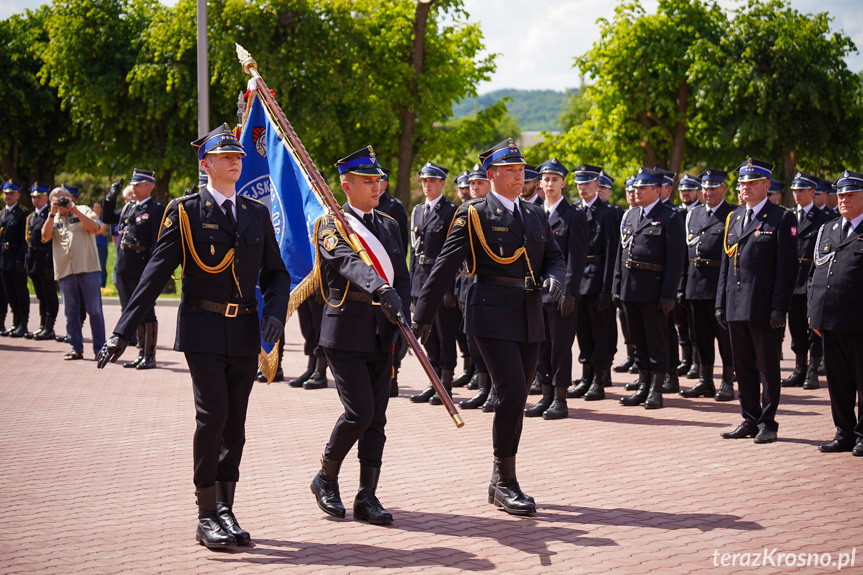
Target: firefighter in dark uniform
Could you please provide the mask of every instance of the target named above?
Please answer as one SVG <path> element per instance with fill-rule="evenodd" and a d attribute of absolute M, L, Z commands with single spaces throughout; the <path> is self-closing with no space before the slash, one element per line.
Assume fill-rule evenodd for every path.
<path fill-rule="evenodd" d="M 322 458 L 322 466 L 311 485 L 318 506 L 330 516 L 345 517 L 345 510 L 339 494 L 338 475 L 343 461 L 355 443 L 360 463 L 360 486 L 353 507 L 353 518 L 376 524 L 392 523 L 392 515 L 385 510 L 375 495 L 381 469 L 385 435 L 386 413 L 389 397 L 393 351 L 392 343 L 399 313 L 409 318 L 410 282 L 397 221 L 377 209 L 382 174 L 372 148 L 368 146 L 338 161 L 336 165 L 348 200 L 343 206 L 344 213 L 355 218 L 354 228 L 363 226 L 378 239 L 390 257 L 394 278 L 385 279 L 359 257 L 349 245 L 345 231 L 333 216 L 325 215 L 316 225 L 317 248 L 323 283 L 328 289 L 320 339 L 333 375 L 344 410 L 334 427 Z"/>
<path fill-rule="evenodd" d="M 676 207 L 660 200 L 660 192 L 664 179 L 663 173 L 657 170 L 640 168 L 635 181 L 635 198 L 638 208 L 628 210 L 621 224 L 621 239 L 615 271 L 614 295 L 622 301 L 626 314 L 639 372 L 639 384 L 634 395 L 620 399 L 621 404 L 631 406 L 643 404 L 646 409 L 663 408 L 662 388 L 669 371 L 669 352 L 669 317 L 674 308 L 685 256 L 684 226 L 683 219 Z"/>
<path fill-rule="evenodd" d="M 860 298 L 860 291 L 863 284 L 863 173 L 845 171 L 837 182 L 839 217 L 821 226 L 814 252 L 815 266 L 812 270 L 809 292 L 808 308 L 811 328 L 819 331 L 823 338 L 828 391 L 830 395 L 832 417 L 836 430 L 835 439 L 818 447 L 823 452 L 842 452 L 851 451 L 854 456 L 863 456 L 863 343 L 863 302 Z M 858 405 L 855 418 L 855 401 Z"/>
<path fill-rule="evenodd" d="M 478 156 L 490 179 L 491 191 L 485 199 L 459 208 L 443 249 L 416 303 L 413 329 L 420 338 L 426 337 L 445 293 L 450 289 L 453 277 L 466 258 L 472 259 L 470 275 L 476 275 L 476 281 L 470 288 L 464 322 L 466 334 L 473 335 L 488 366 L 497 395 L 492 431 L 494 447 L 494 467 L 488 500 L 511 514 L 526 515 L 535 513 L 535 503 L 521 491 L 516 476 L 516 458 L 529 386 L 535 375 L 540 342 L 545 338 L 542 316 L 542 286 L 548 288 L 553 300 L 559 304 L 562 300 L 565 263 L 541 207 L 518 199 L 524 183 L 524 157 L 511 137 Z"/>
<path fill-rule="evenodd" d="M 598 181 L 599 187 L 597 194 L 602 201 L 609 205 L 616 217 L 617 228 L 619 231 L 619 226 L 625 211 L 619 206 L 609 202 L 612 191 L 614 179 L 603 170 L 600 174 Z M 604 313 L 608 324 L 607 330 L 609 341 L 609 352 L 610 362 L 614 358 L 617 352 L 618 345 L 617 315 L 612 308 L 611 313 Z M 610 377 L 611 369 L 604 383 L 604 387 L 610 387 L 612 384 Z M 618 241 L 619 241 L 619 234 L 615 234 Z"/>
<path fill-rule="evenodd" d="M 520 195 L 522 201 L 535 204 L 541 206 L 543 205 L 543 199 L 539 185 L 540 175 L 536 166 L 525 164 L 524 171 L 524 186 Z"/>
<path fill-rule="evenodd" d="M 780 383 L 784 387 L 802 387 L 806 389 L 817 389 L 819 385 L 818 370 L 823 358 L 822 338 L 809 328 L 809 318 L 807 310 L 807 284 L 814 262 L 813 255 L 818 232 L 823 224 L 835 218 L 832 214 L 816 208 L 813 201 L 819 178 L 798 170 L 791 185 L 796 205 L 793 212 L 797 220 L 797 248 L 799 265 L 788 315 L 788 327 L 791 337 L 791 346 L 795 356 L 795 368 L 791 375 Z"/>
<path fill-rule="evenodd" d="M 695 385 L 679 392 L 684 398 L 713 397 L 717 401 L 729 401 L 734 399 L 733 382 L 733 364 L 728 330 L 721 328 L 715 318 L 715 304 L 724 245 L 724 231 L 726 218 L 735 208 L 725 201 L 727 171 L 707 168 L 699 177 L 704 197 L 704 205 L 700 205 L 689 212 L 685 221 L 688 256 L 687 266 L 681 282 L 681 288 L 693 319 L 693 338 L 701 364 L 699 369 L 700 379 Z M 721 386 L 717 392 L 713 378 L 716 353 L 714 341 L 718 345 L 722 366 Z"/>
<path fill-rule="evenodd" d="M 724 438 L 733 439 L 755 436 L 755 443 L 770 443 L 776 440 L 778 426 L 775 417 L 780 397 L 780 343 L 791 301 L 798 265 L 796 234 L 796 219 L 791 211 L 768 201 L 767 194 L 773 164 L 750 158 L 737 169 L 740 186 L 740 197 L 744 205 L 729 214 L 726 220 L 724 253 L 721 266 L 715 313 L 720 325 L 729 329 L 734 367 L 738 381 L 741 409 L 744 421 L 735 430 L 721 434 Z"/>
<path fill-rule="evenodd" d="M 461 326 L 463 317 L 463 302 L 461 298 L 462 276 L 457 274 L 454 289 L 454 294 L 459 304 L 459 327 L 456 332 L 456 339 L 458 347 L 463 359 L 464 368 L 461 374 L 454 376 L 453 383 L 453 387 L 463 387 L 470 383 L 474 379 L 476 372 L 467 337 Z M 457 195 L 462 205 L 470 200 L 470 172 L 464 169 L 456 178 Z"/>
<path fill-rule="evenodd" d="M 624 310 L 621 303 L 618 298 L 615 303 L 616 310 L 615 315 L 620 324 L 620 330 L 624 340 L 626 352 L 626 356 L 625 360 L 611 369 L 618 373 L 639 373 L 635 362 L 635 356 L 634 346 L 629 335 L 629 331 Z M 618 244 L 619 242 L 619 231 L 625 212 L 634 207 L 635 174 L 625 181 L 625 197 L 629 208 L 623 212 L 618 223 Z M 638 388 L 638 381 L 628 383 L 624 386 L 627 391 L 632 391 Z"/>
<path fill-rule="evenodd" d="M 120 211 L 116 211 L 116 203 L 123 187 L 122 181 L 113 183 L 103 202 L 102 222 L 108 224 L 118 223 L 119 238 L 116 265 L 116 281 L 124 286 L 119 292 L 123 309 L 128 303 L 128 299 L 138 283 L 156 245 L 165 207 L 151 196 L 155 181 L 154 172 L 145 170 L 134 169 L 130 182 L 133 192 L 132 197 L 136 200 L 132 206 L 128 204 Z M 135 360 L 125 363 L 124 367 L 146 370 L 156 367 L 155 358 L 158 330 L 158 322 L 154 307 L 146 311 L 136 331 L 139 348 L 139 355 Z"/>
<path fill-rule="evenodd" d="M 555 157 L 539 166 L 540 182 L 545 197 L 544 206 L 553 235 L 563 255 L 566 269 L 563 285 L 564 295 L 559 304 L 553 300 L 547 290 L 543 290 L 542 298 L 546 332 L 545 341 L 541 344 L 537 375 L 542 386 L 542 399 L 535 405 L 524 410 L 525 416 L 554 420 L 568 417 L 567 390 L 571 383 L 572 369 L 572 351 L 577 325 L 577 303 L 587 260 L 588 240 L 588 226 L 585 212 L 571 205 L 562 195 L 568 169 Z"/>
<path fill-rule="evenodd" d="M 619 244 L 619 221 L 615 210 L 599 197 L 599 180 L 603 168 L 582 164 L 573 171 L 574 177 L 581 200 L 577 207 L 585 214 L 587 222 L 587 257 L 579 291 L 577 333 L 579 352 L 578 360 L 582 367 L 582 378 L 567 395 L 574 398 L 583 397 L 589 401 L 605 399 L 604 386 L 610 382 L 611 355 L 609 330 L 614 323 L 615 308 L 611 305 L 615 263 Z"/>
<path fill-rule="evenodd" d="M 250 535 L 238 525 L 232 509 L 245 437 L 245 421 L 249 397 L 257 370 L 261 338 L 274 345 L 283 332 L 290 290 L 290 278 L 281 257 L 269 211 L 262 203 L 236 194 L 234 185 L 240 176 L 244 150 L 226 124 L 191 144 L 208 176 L 208 185 L 198 193 L 177 198 L 170 203 L 161 224 L 157 245 L 113 332 L 97 358 L 99 368 L 118 358 L 178 265 L 184 263 L 182 289 L 174 349 L 185 353 L 193 385 L 197 424 L 193 441 L 194 475 L 198 506 L 197 542 L 212 548 L 250 543 Z M 260 322 L 255 284 L 260 286 L 264 302 Z"/>
<path fill-rule="evenodd" d="M 59 308 L 59 301 L 57 293 L 57 283 L 54 277 L 52 247 L 52 240 L 43 241 L 41 230 L 50 212 L 48 205 L 49 186 L 41 183 L 34 183 L 30 189 L 34 210 L 27 218 L 27 230 L 26 234 L 27 252 L 25 258 L 26 273 L 31 280 L 39 303 L 40 319 L 40 327 L 31 334 L 24 334 L 36 340 L 50 340 L 55 338 L 54 327 Z"/>
<path fill-rule="evenodd" d="M 419 175 L 426 201 L 415 206 L 411 216 L 411 252 L 410 256 L 411 296 L 415 301 L 427 281 L 433 266 L 443 246 L 457 207 L 441 194 L 449 170 L 432 162 L 427 162 L 420 171 Z M 457 364 L 456 335 L 460 321 L 458 303 L 451 284 L 446 293 L 443 304 L 435 318 L 430 336 L 424 345 L 431 365 L 435 368 L 446 391 L 451 394 L 454 371 Z M 423 391 L 410 397 L 411 402 L 443 405 L 430 383 Z"/>
<path fill-rule="evenodd" d="M 698 350 L 694 340 L 694 327 L 690 308 L 686 302 L 685 293 L 681 290 L 678 294 L 678 301 L 675 307 L 675 322 L 678 332 L 678 340 L 682 353 L 681 360 L 677 370 L 678 376 L 685 376 L 690 379 L 698 379 L 700 360 L 698 356 Z M 682 205 L 678 208 L 685 222 L 689 213 L 702 205 L 699 196 L 701 189 L 701 183 L 699 179 L 684 173 L 678 183 L 678 192 Z M 688 263 L 685 259 L 683 278 L 687 275 L 686 267 Z M 679 383 L 675 392 L 679 392 Z"/>
<path fill-rule="evenodd" d="M 3 185 L 3 197 L 5 208 L 0 215 L 0 276 L 9 306 L 13 314 L 13 326 L 4 334 L 14 338 L 24 337 L 27 332 L 30 302 L 25 268 L 26 240 L 26 220 L 29 213 L 19 204 L 20 194 L 20 186 L 10 179 Z"/>

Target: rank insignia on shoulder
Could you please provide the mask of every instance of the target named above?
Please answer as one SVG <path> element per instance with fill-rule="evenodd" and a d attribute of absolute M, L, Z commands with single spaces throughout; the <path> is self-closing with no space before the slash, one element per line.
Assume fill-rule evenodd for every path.
<path fill-rule="evenodd" d="M 493 232 L 506 232 L 510 230 L 506 227 L 493 227 L 491 228 Z"/>
<path fill-rule="evenodd" d="M 463 218 L 457 218 L 454 222 L 453 226 L 457 226 L 461 227 L 466 225 L 466 220 Z"/>
<path fill-rule="evenodd" d="M 324 239 L 323 245 L 327 251 L 332 251 L 336 246 L 338 242 L 338 238 L 334 235 L 330 235 Z"/>
<path fill-rule="evenodd" d="M 334 229 L 332 228 L 328 228 L 326 229 L 322 230 L 319 232 L 319 236 L 322 240 L 323 239 L 336 233 Z"/>
<path fill-rule="evenodd" d="M 206 223 L 202 223 L 202 228 L 205 229 L 219 229 L 219 228 L 218 224 Z"/>

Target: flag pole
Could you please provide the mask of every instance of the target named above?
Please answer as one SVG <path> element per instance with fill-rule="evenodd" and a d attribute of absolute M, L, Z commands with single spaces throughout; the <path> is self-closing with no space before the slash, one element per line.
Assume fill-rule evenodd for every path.
<path fill-rule="evenodd" d="M 258 70 L 256 61 L 252 57 L 242 46 L 236 44 L 237 56 L 245 72 L 252 77 L 259 96 L 273 117 L 280 131 L 283 142 L 291 147 L 311 184 L 312 190 L 323 202 L 345 231 L 350 241 L 352 248 L 367 265 L 377 272 L 366 250 L 347 220 L 329 188 L 294 130 L 277 103 Z M 457 428 L 461 428 L 464 424 L 451 398 L 441 383 L 422 348 L 411 330 L 403 313 L 398 311 L 398 324 L 406 340 L 416 356 L 447 411 Z"/>

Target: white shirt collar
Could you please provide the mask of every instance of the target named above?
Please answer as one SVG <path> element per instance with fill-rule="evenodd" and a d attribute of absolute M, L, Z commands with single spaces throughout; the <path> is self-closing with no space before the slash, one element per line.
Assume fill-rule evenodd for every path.
<path fill-rule="evenodd" d="M 652 203 L 648 206 L 642 208 L 642 217 L 643 217 L 650 213 L 656 205 L 662 201 L 661 199 L 658 199 Z"/>
<path fill-rule="evenodd" d="M 526 203 L 535 203 L 536 198 L 538 197 L 538 193 L 536 191 L 530 198 L 526 199 L 522 198 L 522 201 Z"/>
<path fill-rule="evenodd" d="M 12 205 L 7 207 L 5 205 L 4 207 L 7 211 L 11 211 L 12 210 L 17 206 L 17 201 L 16 203 Z"/>
<path fill-rule="evenodd" d="M 504 207 L 512 213 L 515 205 L 515 202 L 499 194 L 493 190 L 490 191 L 501 203 Z"/>
<path fill-rule="evenodd" d="M 686 211 L 689 212 L 691 211 L 700 205 L 701 205 L 700 201 L 696 199 L 695 201 L 688 205 L 684 204 Z"/>
<path fill-rule="evenodd" d="M 351 209 L 362 216 L 368 215 L 373 213 L 373 210 L 368 212 L 366 212 L 354 206 L 348 200 L 348 204 L 351 208 Z"/>
<path fill-rule="evenodd" d="M 592 199 L 588 202 L 584 203 L 585 207 L 589 209 L 599 198 L 598 194 L 595 194 Z"/>
<path fill-rule="evenodd" d="M 769 200 L 769 199 L 765 197 L 761 202 L 752 208 L 752 214 L 751 218 L 754 219 L 760 212 L 764 207 Z M 747 207 L 748 210 L 748 204 L 746 207 Z"/>
<path fill-rule="evenodd" d="M 235 216 L 236 221 L 236 193 L 232 196 L 230 198 L 217 191 L 212 187 L 208 183 L 207 189 L 213 197 L 220 209 L 225 200 L 230 200 L 232 203 L 232 215 Z"/>
<path fill-rule="evenodd" d="M 798 209 L 802 209 L 804 213 L 804 216 L 807 215 L 814 205 L 814 202 L 810 202 L 808 205 L 804 206 L 797 206 Z"/>
<path fill-rule="evenodd" d="M 863 221 L 863 214 L 862 214 L 858 216 L 853 220 L 851 220 L 852 230 L 856 229 Z M 843 227 L 850 220 L 847 220 L 844 216 L 842 217 L 843 223 Z"/>
<path fill-rule="evenodd" d="M 140 206 L 145 204 L 150 200 L 152 196 L 149 196 L 143 200 L 138 201 L 137 204 Z M 234 201 L 233 198 L 232 201 Z"/>
<path fill-rule="evenodd" d="M 544 206 L 548 215 L 550 216 L 555 211 L 558 206 L 563 200 L 563 196 L 561 194 L 561 196 L 554 204 L 549 207 L 548 205 L 544 203 Z"/>
<path fill-rule="evenodd" d="M 426 200 L 426 202 L 425 202 L 428 206 L 429 213 L 431 211 L 432 211 L 439 202 L 443 196 L 441 194 L 433 200 Z"/>

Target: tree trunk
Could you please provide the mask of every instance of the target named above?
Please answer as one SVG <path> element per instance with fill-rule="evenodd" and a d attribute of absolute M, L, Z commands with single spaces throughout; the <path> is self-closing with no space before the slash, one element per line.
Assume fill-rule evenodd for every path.
<path fill-rule="evenodd" d="M 675 125 L 671 143 L 670 158 L 668 170 L 679 174 L 682 166 L 682 162 L 685 149 L 686 129 L 686 118 L 688 102 L 688 84 L 685 82 L 681 82 L 678 89 L 677 102 L 677 109 L 678 119 Z"/>
<path fill-rule="evenodd" d="M 415 126 L 417 111 L 419 107 L 418 80 L 423 70 L 425 29 L 430 9 L 430 3 L 422 3 L 418 1 L 413 26 L 414 43 L 410 58 L 410 62 L 414 70 L 414 75 L 409 89 L 410 101 L 402 111 L 402 127 L 399 139 L 398 164 L 397 178 L 394 196 L 402 202 L 406 209 L 410 209 L 410 194 L 411 172 L 414 153 L 413 146 L 413 135 Z"/>
<path fill-rule="evenodd" d="M 172 174 L 169 170 L 163 173 L 158 175 L 151 195 L 156 200 L 166 206 L 170 200 L 169 191 L 169 186 Z"/>
<path fill-rule="evenodd" d="M 796 172 L 796 154 L 794 150 L 785 148 L 782 152 L 782 159 L 783 163 L 782 168 L 783 179 L 786 187 L 783 196 L 783 203 L 787 206 L 794 206 L 794 200 L 792 192 L 790 188 L 790 184 L 793 179 Z"/>

